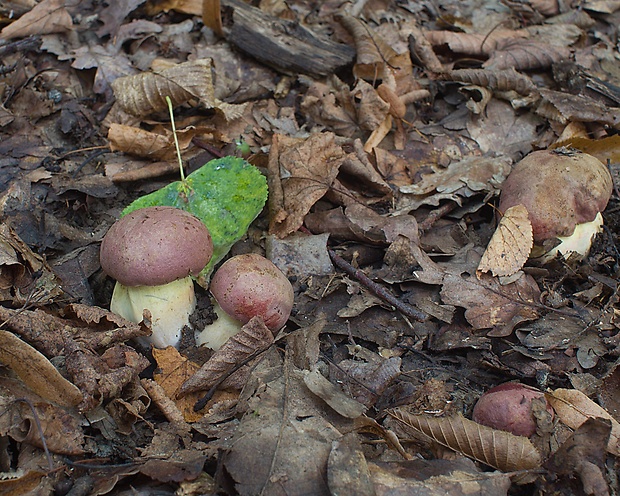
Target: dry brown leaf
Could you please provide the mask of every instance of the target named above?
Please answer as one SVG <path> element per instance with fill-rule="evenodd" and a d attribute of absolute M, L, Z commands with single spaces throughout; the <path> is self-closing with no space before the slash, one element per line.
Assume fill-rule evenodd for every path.
<path fill-rule="evenodd" d="M 541 89 L 540 93 L 542 100 L 535 113 L 552 120 L 565 124 L 569 122 L 595 122 L 607 125 L 616 128 L 620 127 L 620 109 L 608 106 L 589 97 L 551 90 Z"/>
<path fill-rule="evenodd" d="M 66 2 L 63 0 L 44 0 L 38 4 L 28 12 L 11 24 L 5 27 L 0 33 L 0 38 L 9 39 L 20 37 L 26 37 L 32 35 L 40 35 L 66 32 L 72 29 L 73 24 L 71 16 L 65 6 Z"/>
<path fill-rule="evenodd" d="M 182 356 L 174 347 L 168 347 L 164 349 L 153 349 L 153 357 L 157 363 L 157 370 L 153 375 L 154 382 L 159 385 L 165 394 L 165 398 L 161 399 L 161 391 L 144 379 L 141 382 L 151 397 L 170 421 L 179 410 L 185 422 L 194 422 L 200 420 L 203 415 L 193 411 L 193 406 L 200 397 L 200 394 L 189 394 L 181 398 L 175 398 L 176 393 L 183 383 L 191 377 L 200 367 L 195 363 Z M 176 408 L 166 408 L 166 400 L 173 401 Z"/>
<path fill-rule="evenodd" d="M 49 401 L 65 407 L 74 407 L 82 401 L 82 394 L 76 386 L 64 378 L 45 356 L 9 331 L 0 330 L 0 362 L 11 369 L 29 388 L 43 398 Z"/>
<path fill-rule="evenodd" d="M 528 438 L 480 425 L 459 415 L 447 417 L 436 417 L 428 415 L 412 415 L 397 408 L 388 412 L 391 416 L 416 433 L 422 433 L 440 444 L 469 457 L 505 472 L 533 469 L 539 467 L 541 463 L 541 455 Z"/>
<path fill-rule="evenodd" d="M 429 31 L 425 32 L 425 36 L 433 46 L 447 45 L 453 52 L 472 55 L 483 55 L 490 56 L 496 49 L 499 44 L 505 42 L 510 39 L 521 39 L 530 37 L 528 32 L 524 30 L 515 31 L 498 29 L 494 30 L 487 34 L 469 33 L 458 33 L 450 31 Z"/>
<path fill-rule="evenodd" d="M 478 69 L 463 69 L 448 71 L 440 75 L 440 79 L 445 80 L 458 81 L 488 88 L 494 91 L 506 92 L 511 90 L 523 95 L 528 95 L 537 91 L 536 87 L 530 78 L 517 72 L 514 68 L 509 68 L 504 70 Z"/>
<path fill-rule="evenodd" d="M 195 99 L 199 104 L 207 108 L 211 108 L 215 105 L 214 89 L 212 83 L 211 67 L 212 59 L 199 59 L 193 61 L 182 63 L 156 73 L 143 73 L 133 76 L 121 77 L 112 82 L 112 85 L 117 102 L 126 112 L 141 117 L 167 109 L 166 96 L 170 97 L 174 107 Z"/>
<path fill-rule="evenodd" d="M 546 397 L 554 409 L 559 420 L 572 429 L 578 429 L 587 419 L 598 417 L 611 420 L 612 425 L 611 432 L 607 446 L 607 451 L 619 457 L 620 453 L 620 423 L 615 419 L 604 409 L 580 391 L 575 389 L 565 389 L 561 388 L 555 390 L 551 393 L 546 393 Z"/>
<path fill-rule="evenodd" d="M 345 158 L 345 152 L 337 145 L 334 133 L 317 133 L 304 140 L 291 138 L 280 135 L 274 135 L 269 160 L 269 189 L 270 193 L 269 204 L 271 218 L 269 232 L 281 238 L 295 231 L 303 224 L 304 218 L 314 204 L 327 192 L 334 181 Z"/>
<path fill-rule="evenodd" d="M 267 328 L 260 317 L 255 317 L 243 326 L 239 332 L 230 338 L 224 344 L 202 367 L 183 383 L 178 392 L 177 397 L 181 397 L 193 392 L 207 390 L 216 385 L 217 382 L 226 377 L 234 371 L 236 367 L 262 351 L 266 350 L 274 341 L 273 333 Z"/>
<path fill-rule="evenodd" d="M 488 69 L 501 70 L 512 68 L 519 70 L 526 70 L 539 69 L 549 67 L 554 63 L 566 59 L 570 54 L 570 50 L 565 47 L 553 45 L 532 39 L 528 40 L 511 40 L 498 46 L 498 50 L 494 51 L 489 59 L 482 66 Z"/>
<path fill-rule="evenodd" d="M 43 304 L 49 302 L 63 293 L 62 288 L 56 276 L 46 261 L 29 247 L 6 222 L 2 222 L 0 226 L 0 298 L 4 301 L 11 301 L 17 306 L 32 302 Z"/>
<path fill-rule="evenodd" d="M 345 395 L 342 390 L 331 382 L 321 374 L 317 369 L 310 371 L 303 371 L 303 381 L 311 392 L 323 400 L 332 408 L 341 415 L 348 418 L 354 419 L 364 414 L 367 408 L 357 401 Z"/>
<path fill-rule="evenodd" d="M 494 276 L 509 276 L 514 274 L 523 267 L 529 256 L 533 245 L 533 232 L 527 209 L 521 204 L 507 209 L 489 243 L 482 257 L 477 270 L 477 274 L 491 271 Z"/>
<path fill-rule="evenodd" d="M 48 473 L 36 470 L 30 470 L 14 478 L 4 479 L 0 480 L 0 492 L 5 496 L 21 496 L 37 489 L 44 477 L 48 477 Z"/>
<path fill-rule="evenodd" d="M 584 488 L 584 494 L 600 496 L 609 496 L 609 489 L 603 473 L 605 465 L 605 447 L 608 442 L 611 429 L 611 423 L 608 419 L 590 418 L 583 423 L 560 447 L 545 464 L 546 468 L 558 474 L 569 475 L 579 475 Z"/>
<path fill-rule="evenodd" d="M 468 322 L 476 329 L 493 328 L 487 335 L 498 337 L 510 335 L 514 326 L 521 322 L 534 319 L 539 316 L 536 306 L 540 298 L 540 290 L 531 276 L 523 274 L 515 281 L 503 285 L 495 278 L 488 274 L 483 274 L 478 278 L 471 277 L 467 278 L 458 273 L 448 273 L 444 276 L 441 296 L 444 303 L 465 308 L 465 316 Z"/>
<path fill-rule="evenodd" d="M 383 73 L 388 66 L 399 66 L 396 60 L 399 56 L 383 39 L 372 31 L 369 26 L 359 19 L 347 15 L 339 16 L 339 20 L 354 38 L 357 51 L 357 59 L 353 71 L 356 77 L 373 81 L 378 79 L 382 79 Z"/>
<path fill-rule="evenodd" d="M 575 136 L 568 139 L 557 142 L 547 148 L 554 149 L 562 147 L 568 147 L 580 150 L 599 159 L 605 165 L 609 159 L 612 162 L 620 162 L 620 135 L 614 135 L 599 139 L 592 139 L 585 137 Z"/>

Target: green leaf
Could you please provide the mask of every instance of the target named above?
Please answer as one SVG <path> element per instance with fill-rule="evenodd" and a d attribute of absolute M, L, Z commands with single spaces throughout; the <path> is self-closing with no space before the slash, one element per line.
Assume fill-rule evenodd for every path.
<path fill-rule="evenodd" d="M 252 222 L 262 210 L 267 199 L 268 191 L 266 178 L 253 166 L 243 159 L 231 156 L 210 161 L 188 176 L 185 181 L 176 181 L 161 189 L 137 199 L 122 211 L 122 215 L 141 208 L 153 206 L 172 206 L 188 211 L 203 221 L 211 233 L 214 247 L 213 257 L 198 278 L 199 284 L 206 287 L 210 275 L 214 267 L 228 252 L 234 243 L 244 235 Z"/>

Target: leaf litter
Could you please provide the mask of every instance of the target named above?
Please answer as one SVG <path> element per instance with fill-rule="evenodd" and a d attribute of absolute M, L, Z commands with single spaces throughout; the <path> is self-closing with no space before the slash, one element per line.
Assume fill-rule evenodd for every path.
<path fill-rule="evenodd" d="M 533 150 L 569 146 L 597 156 L 618 183 L 619 74 L 617 68 L 618 2 L 499 2 L 491 9 L 479 2 L 442 1 L 432 8 L 413 2 L 385 6 L 382 2 L 324 3 L 312 11 L 305 2 L 262 2 L 258 8 L 233 0 L 203 9 L 203 2 L 112 2 L 104 7 L 88 2 L 42 1 L 38 5 L 17 2 L 10 13 L 0 6 L 0 206 L 3 218 L 0 240 L 2 439 L 3 492 L 26 494 L 58 494 L 88 486 L 93 495 L 133 488 L 179 494 L 267 494 L 384 494 L 390 491 L 443 491 L 465 495 L 474 484 L 484 494 L 614 493 L 620 489 L 610 473 L 618 470 L 617 358 L 620 354 L 617 289 L 619 221 L 617 187 L 604 215 L 606 227 L 585 260 L 555 260 L 543 267 L 528 259 L 532 238 L 526 215 L 514 208 L 497 216 L 497 198 L 513 164 Z M 101 237 L 127 206 L 148 194 L 174 191 L 177 168 L 165 97 L 171 98 L 188 177 L 213 159 L 234 156 L 248 160 L 257 181 L 269 183 L 268 209 L 245 220 L 219 254 L 267 253 L 289 277 L 295 288 L 295 308 L 287 325 L 276 337 L 255 322 L 216 353 L 186 343 L 179 349 L 149 350 L 138 339 L 150 333 L 147 313 L 142 324 L 128 323 L 107 311 L 113 284 L 99 269 L 97 252 Z M 475 399 L 494 385 L 517 380 L 544 390 L 558 420 L 551 424 L 540 409 L 533 411 L 539 427 L 532 439 L 519 438 L 468 421 Z M 197 323 L 212 319 L 208 293 L 200 290 Z M 215 226 L 220 216 L 216 210 L 207 215 Z"/>

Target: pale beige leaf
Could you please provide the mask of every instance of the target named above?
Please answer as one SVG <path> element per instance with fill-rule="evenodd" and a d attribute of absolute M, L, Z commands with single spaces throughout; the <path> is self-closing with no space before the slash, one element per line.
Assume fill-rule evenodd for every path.
<path fill-rule="evenodd" d="M 507 209 L 489 243 L 482 257 L 477 270 L 477 274 L 491 271 L 494 276 L 511 276 L 521 269 L 527 260 L 533 245 L 533 236 L 532 225 L 529 219 L 527 209 L 522 205 L 517 205 Z"/>
<path fill-rule="evenodd" d="M 199 59 L 193 61 L 182 63 L 156 73 L 152 72 L 118 78 L 111 83 L 118 103 L 126 112 L 140 117 L 167 109 L 166 96 L 170 97 L 174 107 L 192 100 L 197 100 L 200 105 L 211 109 L 215 103 L 214 91 L 211 73 L 212 59 Z"/>
<path fill-rule="evenodd" d="M 45 356 L 11 332 L 0 330 L 0 362 L 8 367 L 33 391 L 43 398 L 60 406 L 71 407 L 75 406 L 82 401 L 82 394 L 76 386 L 64 378 Z"/>
<path fill-rule="evenodd" d="M 584 422 L 590 418 L 603 418 L 611 420 L 612 424 L 612 428 L 607 447 L 608 452 L 620 457 L 620 423 L 614 418 L 604 409 L 579 390 L 573 389 L 565 389 L 561 388 L 546 394 L 547 399 L 554 409 L 559 420 L 570 428 L 575 429 L 579 428 Z"/>
<path fill-rule="evenodd" d="M 437 417 L 429 415 L 414 415 L 397 408 L 389 412 L 394 418 L 416 433 L 422 433 L 442 445 L 462 454 L 500 470 L 507 472 L 537 468 L 541 465 L 541 455 L 528 438 L 515 435 L 478 424 L 459 415 L 447 417 Z"/>

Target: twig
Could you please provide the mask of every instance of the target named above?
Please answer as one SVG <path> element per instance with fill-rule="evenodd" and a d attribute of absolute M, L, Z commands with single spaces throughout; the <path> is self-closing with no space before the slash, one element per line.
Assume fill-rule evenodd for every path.
<path fill-rule="evenodd" d="M 435 209 L 430 212 L 425 219 L 418 224 L 418 228 L 422 231 L 426 231 L 431 228 L 434 224 L 438 220 L 442 217 L 456 208 L 457 204 L 453 202 L 447 203 L 442 206 Z"/>
<path fill-rule="evenodd" d="M 429 315 L 399 300 L 384 287 L 370 279 L 362 270 L 355 268 L 332 250 L 328 249 L 329 256 L 334 264 L 349 275 L 356 279 L 377 296 L 388 303 L 393 306 L 404 315 L 420 322 L 428 320 Z"/>

